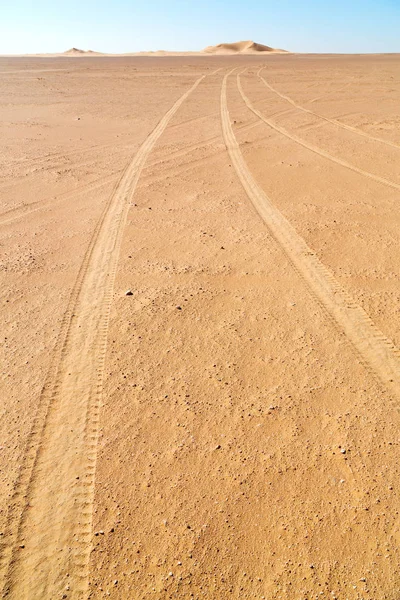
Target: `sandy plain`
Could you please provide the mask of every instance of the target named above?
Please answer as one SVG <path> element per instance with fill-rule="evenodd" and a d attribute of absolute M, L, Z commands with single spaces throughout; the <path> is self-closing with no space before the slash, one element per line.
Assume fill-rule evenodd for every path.
<path fill-rule="evenodd" d="M 400 334 L 399 296 L 400 234 L 400 56 L 276 56 L 0 59 L 0 217 L 2 341 L 0 395 L 0 587 L 3 597 L 15 599 L 149 598 L 398 600 L 400 596 L 399 466 Z"/>

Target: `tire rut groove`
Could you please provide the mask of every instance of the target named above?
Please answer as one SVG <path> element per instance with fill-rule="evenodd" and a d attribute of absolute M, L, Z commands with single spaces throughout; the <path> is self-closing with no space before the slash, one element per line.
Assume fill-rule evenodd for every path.
<path fill-rule="evenodd" d="M 400 350 L 376 326 L 368 315 L 338 283 L 331 272 L 325 267 L 290 223 L 274 205 L 253 177 L 244 159 L 232 128 L 227 103 L 227 80 L 232 71 L 224 77 L 221 93 L 221 117 L 224 140 L 235 170 L 248 197 L 267 226 L 272 236 L 280 246 L 310 291 L 338 328 L 348 339 L 356 350 L 362 362 L 369 370 L 388 390 L 397 403 L 400 397 Z"/>
<path fill-rule="evenodd" d="M 107 345 L 107 335 L 114 283 L 123 231 L 129 207 L 129 200 L 133 195 L 146 160 L 157 141 L 178 109 L 207 75 L 203 75 L 178 99 L 147 138 L 117 183 L 96 226 L 81 266 L 65 313 L 62 320 L 49 371 L 41 395 L 37 412 L 27 445 L 22 467 L 15 485 L 6 527 L 0 563 L 0 584 L 4 597 L 20 600 L 41 600 L 60 597 L 67 582 L 70 587 L 67 598 L 83 600 L 88 594 L 88 570 L 92 533 L 92 511 L 104 363 Z"/>
<path fill-rule="evenodd" d="M 314 111 L 310 110 L 294 101 L 291 97 L 281 93 L 270 84 L 260 74 L 264 68 L 263 66 L 258 73 L 258 76 L 267 88 L 299 110 L 303 112 L 311 114 L 327 122 L 356 134 L 377 142 L 399 149 L 400 149 L 400 144 L 375 136 L 371 135 L 356 127 L 351 126 L 341 122 L 336 119 L 332 119 Z"/>
<path fill-rule="evenodd" d="M 101 188 L 114 181 L 121 174 L 121 170 L 119 170 L 110 175 L 105 177 L 101 177 L 90 182 L 76 187 L 75 189 L 66 191 L 52 197 L 52 201 L 48 198 L 27 204 L 21 204 L 0 213 L 0 226 L 8 224 L 23 217 L 48 208 L 52 208 L 61 201 L 76 197 L 81 195 Z"/>
<path fill-rule="evenodd" d="M 240 82 L 240 73 L 237 76 L 237 85 L 241 96 L 249 110 L 257 116 L 270 127 L 289 139 L 320 156 L 329 160 L 356 173 L 382 184 L 397 190 L 400 190 L 400 185 L 392 181 L 369 172 L 359 168 L 351 164 L 344 160 L 334 156 L 318 147 L 311 144 L 291 133 L 264 116 L 259 110 L 255 108 L 244 92 Z"/>

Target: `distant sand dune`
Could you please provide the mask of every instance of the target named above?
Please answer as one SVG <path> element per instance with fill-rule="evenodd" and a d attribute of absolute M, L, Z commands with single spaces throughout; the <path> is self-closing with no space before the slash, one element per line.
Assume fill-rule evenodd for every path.
<path fill-rule="evenodd" d="M 70 56 L 78 56 L 97 55 L 101 55 L 102 53 L 91 51 L 93 50 L 87 50 L 87 51 L 73 47 L 73 48 L 70 49 L 64 52 L 63 55 Z"/>
<path fill-rule="evenodd" d="M 210 46 L 205 48 L 203 52 L 210 54 L 238 54 L 273 53 L 286 53 L 286 50 L 275 49 L 271 47 L 257 43 L 253 41 L 240 41 L 233 43 L 222 43 L 215 46 Z"/>
<path fill-rule="evenodd" d="M 213 55 L 242 54 L 246 55 L 272 53 L 287 53 L 288 51 L 274 48 L 251 41 L 240 41 L 235 43 L 224 43 L 213 46 L 209 46 L 203 50 L 199 51 L 171 51 L 165 50 L 130 52 L 115 54 L 106 53 L 89 50 L 85 50 L 75 47 L 73 47 L 61 53 L 42 53 L 24 56 L 47 57 L 70 57 L 77 58 L 81 57 L 122 56 L 174 56 Z"/>

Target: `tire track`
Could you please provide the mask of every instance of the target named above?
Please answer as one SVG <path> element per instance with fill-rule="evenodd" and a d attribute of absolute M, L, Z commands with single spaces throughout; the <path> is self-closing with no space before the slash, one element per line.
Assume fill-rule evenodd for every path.
<path fill-rule="evenodd" d="M 327 122 L 356 134 L 367 138 L 371 140 L 379 142 L 400 150 L 400 144 L 374 136 L 371 135 L 355 127 L 343 123 L 335 119 L 331 119 L 304 107 L 296 102 L 290 97 L 281 93 L 265 80 L 260 74 L 264 67 L 262 67 L 258 73 L 258 76 L 267 88 L 299 110 L 317 117 Z"/>
<path fill-rule="evenodd" d="M 102 163 L 103 156 L 96 156 L 85 161 L 81 158 L 75 162 L 62 162 L 46 165 L 37 163 L 35 170 L 24 174 L 2 173 L 2 177 L 6 180 L 0 184 L 0 190 L 8 190 L 10 191 L 14 188 L 16 183 L 25 183 L 27 176 L 37 177 L 49 172 L 55 175 L 58 170 L 70 172 L 87 167 L 103 171 L 104 167 Z M 121 155 L 121 159 L 126 159 L 138 145 L 131 144 L 124 146 L 115 146 L 113 156 Z M 77 156 L 80 153 L 76 152 Z"/>
<path fill-rule="evenodd" d="M 250 110 L 270 127 L 305 148 L 337 164 L 363 176 L 382 184 L 397 190 L 400 190 L 400 185 L 392 181 L 369 172 L 361 169 L 343 160 L 332 155 L 318 147 L 307 142 L 283 128 L 264 116 L 261 112 L 254 107 L 243 91 L 240 81 L 240 73 L 237 76 L 237 85 L 240 93 L 246 105 Z"/>
<path fill-rule="evenodd" d="M 64 192 L 54 197 L 36 201 L 28 204 L 21 204 L 13 208 L 7 210 L 0 214 L 0 225 L 6 225 L 27 215 L 54 206 L 60 202 L 60 201 L 75 197 L 88 192 L 94 191 L 111 183 L 119 176 L 122 170 L 119 170 L 106 177 L 102 177 L 69 191 Z"/>
<path fill-rule="evenodd" d="M 121 173 L 121 169 L 105 177 L 101 177 L 81 186 L 76 187 L 72 190 L 68 190 L 57 195 L 49 197 L 27 204 L 23 203 L 0 213 L 0 226 L 8 224 L 32 213 L 51 208 L 60 202 L 101 188 L 107 185 L 116 179 Z M 220 140 L 220 135 L 215 135 L 206 139 L 201 143 L 188 146 L 184 149 L 176 150 L 168 153 L 166 158 L 146 162 L 146 168 L 152 169 L 158 167 L 164 168 L 172 161 L 185 156 L 196 150 L 205 149 L 209 144 Z M 247 130 L 257 125 L 259 121 L 249 125 L 245 125 L 242 129 Z"/>
<path fill-rule="evenodd" d="M 292 264 L 312 293 L 334 321 L 337 326 L 347 337 L 358 352 L 362 361 L 379 379 L 397 400 L 400 398 L 400 351 L 375 325 L 367 314 L 338 283 L 333 276 L 288 221 L 273 204 L 252 176 L 242 154 L 231 125 L 227 104 L 226 86 L 230 72 L 224 77 L 221 93 L 221 116 L 224 139 L 233 165 L 247 195 L 268 227 L 271 234 L 283 250 Z"/>
<path fill-rule="evenodd" d="M 41 211 L 54 206 L 61 201 L 81 195 L 101 188 L 115 180 L 122 170 L 121 169 L 105 177 L 101 177 L 81 186 L 76 187 L 72 190 L 68 190 L 57 195 L 46 198 L 27 204 L 23 203 L 0 213 L 0 226 L 8 224 L 32 213 Z M 146 162 L 146 168 L 152 169 L 155 167 L 166 167 L 170 162 L 179 158 L 187 156 L 191 152 L 206 148 L 208 144 L 219 141 L 221 135 L 214 135 L 205 139 L 202 143 L 198 143 L 188 146 L 184 149 L 176 150 L 168 153 L 167 157 Z M 255 123 L 245 125 L 240 129 L 245 131 L 259 125 L 259 120 Z"/>
<path fill-rule="evenodd" d="M 88 569 L 92 535 L 92 512 L 97 443 L 104 363 L 107 344 L 107 334 L 114 282 L 123 230 L 129 208 L 129 201 L 134 192 L 147 157 L 172 118 L 183 103 L 205 77 L 204 74 L 175 103 L 144 142 L 122 176 L 108 202 L 94 232 L 78 275 L 61 327 L 48 376 L 41 395 L 38 410 L 28 443 L 23 465 L 12 497 L 0 568 L 3 596 L 17 600 L 41 600 L 65 597 L 63 593 L 68 589 L 67 599 L 84 599 L 88 593 Z"/>
<path fill-rule="evenodd" d="M 220 134 L 216 134 L 218 135 L 213 135 L 206 138 L 200 143 L 196 143 L 191 145 L 186 146 L 184 149 L 171 152 L 168 152 L 167 156 L 161 159 L 156 159 L 152 161 L 148 161 L 147 168 L 151 169 L 155 167 L 163 167 L 170 162 L 179 158 L 184 157 L 193 152 L 197 150 L 204 149 L 209 145 L 215 142 L 219 142 L 221 138 Z M 256 122 L 243 125 L 237 128 L 243 131 L 247 131 L 259 125 L 258 119 Z"/>
<path fill-rule="evenodd" d="M 322 99 L 326 99 L 328 97 L 333 94 L 336 94 L 351 86 L 354 82 L 355 77 L 354 76 L 352 81 L 348 82 L 341 87 L 335 90 L 332 90 L 323 94 L 312 99 L 307 101 L 307 103 L 311 104 L 316 102 Z"/>
<path fill-rule="evenodd" d="M 65 163 L 65 159 L 82 155 L 91 152 L 108 149 L 129 150 L 131 149 L 133 140 L 131 141 L 128 139 L 118 145 L 115 142 L 117 141 L 100 144 L 96 144 L 77 149 L 53 152 L 43 156 L 37 157 L 26 157 L 12 160 L 7 163 L 8 167 L 22 166 L 28 168 L 31 166 L 46 168 L 47 164 L 50 160 L 59 160 L 49 166 L 52 168 L 57 168 L 63 166 L 69 166 L 81 163 L 78 161 L 75 163 Z"/>

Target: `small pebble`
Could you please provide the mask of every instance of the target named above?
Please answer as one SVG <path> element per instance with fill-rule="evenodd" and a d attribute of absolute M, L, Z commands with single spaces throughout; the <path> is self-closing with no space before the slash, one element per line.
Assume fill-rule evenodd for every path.
<path fill-rule="evenodd" d="M 125 293 L 126 296 L 132 296 L 133 294 L 134 293 L 130 290 L 127 290 Z"/>

